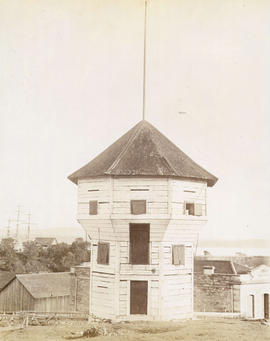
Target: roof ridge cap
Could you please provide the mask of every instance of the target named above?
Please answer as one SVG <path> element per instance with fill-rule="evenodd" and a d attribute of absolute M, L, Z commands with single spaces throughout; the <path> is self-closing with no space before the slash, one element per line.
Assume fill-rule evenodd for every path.
<path fill-rule="evenodd" d="M 158 152 L 166 162 L 167 164 L 175 174 L 176 175 L 178 174 L 174 168 L 168 160 L 166 156 L 162 152 L 160 149 L 159 142 L 158 144 L 155 140 L 155 136 L 153 134 L 152 140 L 153 140 Z M 163 136 L 170 142 L 173 144 L 175 144 L 171 141 L 162 133 L 156 128 L 154 127 L 149 123 L 150 127 L 153 127 L 155 132 L 156 129 L 157 132 Z"/>
<path fill-rule="evenodd" d="M 231 266 L 234 273 L 235 274 L 237 275 L 237 272 L 235 268 L 234 263 L 233 261 L 230 261 Z"/>
<path fill-rule="evenodd" d="M 178 149 L 183 155 L 183 156 L 187 158 L 188 160 L 189 161 L 194 164 L 199 168 L 205 172 L 209 175 L 217 179 L 218 181 L 218 178 L 208 171 L 203 167 L 196 162 L 188 155 L 170 139 L 155 127 L 153 127 L 158 133 L 170 143 Z M 173 167 L 172 167 L 170 163 L 168 163 L 174 171 L 175 171 Z M 152 126 L 151 123 L 147 122 L 148 123 Z M 167 162 L 167 159 L 166 160 Z"/>
<path fill-rule="evenodd" d="M 137 129 L 135 131 L 133 136 L 131 136 L 125 147 L 119 154 L 115 160 L 109 168 L 108 168 L 106 173 L 110 173 L 112 170 L 112 169 L 116 167 L 120 161 L 122 157 L 126 152 L 131 144 L 137 136 L 140 130 L 140 124 L 138 124 Z"/>

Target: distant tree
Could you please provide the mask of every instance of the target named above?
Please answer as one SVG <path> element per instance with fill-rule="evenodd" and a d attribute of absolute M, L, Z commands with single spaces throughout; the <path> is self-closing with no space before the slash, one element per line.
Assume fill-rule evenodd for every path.
<path fill-rule="evenodd" d="M 23 247 L 22 258 L 24 265 L 25 272 L 30 273 L 44 271 L 48 271 L 47 262 L 47 258 L 44 257 L 43 250 L 35 241 L 24 242 Z"/>
<path fill-rule="evenodd" d="M 48 266 L 49 270 L 54 272 L 69 271 L 72 266 L 78 265 L 83 262 L 89 261 L 90 258 L 89 243 L 82 241 L 74 241 L 71 245 L 65 244 L 67 243 L 62 243 L 48 247 L 46 251 L 47 252 Z"/>
<path fill-rule="evenodd" d="M 0 247 L 0 257 L 2 265 L 1 267 L 6 270 L 9 271 L 15 271 L 19 266 L 20 268 L 20 264 L 18 256 L 14 247 L 15 243 L 14 239 L 10 238 L 6 238 L 1 240 Z"/>
<path fill-rule="evenodd" d="M 61 243 L 44 248 L 36 243 L 32 241 L 24 243 L 22 252 L 17 252 L 14 248 L 14 240 L 10 238 L 8 239 L 3 239 L 0 244 L 0 267 L 6 270 L 15 272 L 16 273 L 30 273 L 43 271 L 58 272 L 69 271 L 71 267 L 90 260 L 89 243 L 82 240 L 75 241 L 70 245 L 65 243 Z"/>
<path fill-rule="evenodd" d="M 89 262 L 90 260 L 90 252 L 89 247 L 90 249 L 90 243 L 82 240 L 75 240 L 71 245 L 71 250 L 75 257 L 75 259 L 76 265 L 81 263 L 84 262 Z"/>
<path fill-rule="evenodd" d="M 50 271 L 55 272 L 60 272 L 67 271 L 69 270 L 67 264 L 68 263 L 64 261 L 69 251 L 69 245 L 65 243 L 58 243 L 60 244 L 49 246 L 45 251 L 44 249 L 44 253 L 47 253 L 48 263 L 48 267 Z"/>
<path fill-rule="evenodd" d="M 70 251 L 62 258 L 61 263 L 62 266 L 65 270 L 66 271 L 70 270 L 71 267 L 75 265 L 76 265 L 75 255 Z"/>

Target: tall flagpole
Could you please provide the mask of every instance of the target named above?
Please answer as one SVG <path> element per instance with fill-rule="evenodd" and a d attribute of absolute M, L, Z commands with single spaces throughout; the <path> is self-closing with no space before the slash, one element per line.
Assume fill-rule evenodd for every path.
<path fill-rule="evenodd" d="M 144 24 L 144 43 L 143 60 L 143 106 L 142 110 L 143 116 L 143 120 L 145 120 L 145 92 L 146 74 L 146 38 L 147 38 L 146 34 L 147 18 L 147 0 L 145 0 L 145 7 Z"/>

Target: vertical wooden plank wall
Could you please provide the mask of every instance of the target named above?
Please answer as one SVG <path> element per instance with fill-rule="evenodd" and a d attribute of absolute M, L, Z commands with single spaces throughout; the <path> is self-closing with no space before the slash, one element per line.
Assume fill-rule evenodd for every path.
<path fill-rule="evenodd" d="M 34 299 L 18 280 L 16 277 L 15 279 L 6 286 L 0 293 L 0 311 L 4 312 L 27 311 L 33 311 L 34 309 Z"/>

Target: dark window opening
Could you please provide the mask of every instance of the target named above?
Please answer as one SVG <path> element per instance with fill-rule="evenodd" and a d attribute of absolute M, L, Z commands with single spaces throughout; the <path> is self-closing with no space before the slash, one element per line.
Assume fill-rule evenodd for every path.
<path fill-rule="evenodd" d="M 92 215 L 97 215 L 98 213 L 98 201 L 90 201 L 89 204 L 89 214 Z"/>
<path fill-rule="evenodd" d="M 150 225 L 148 224 L 130 224 L 130 264 L 149 264 L 149 249 L 150 229 Z"/>
<path fill-rule="evenodd" d="M 130 204 L 131 206 L 131 214 L 135 214 L 136 215 L 141 214 L 145 214 L 146 212 L 146 200 L 131 200 Z"/>
<path fill-rule="evenodd" d="M 185 246 L 183 245 L 173 245 L 172 248 L 172 264 L 175 265 L 185 265 Z"/>
<path fill-rule="evenodd" d="M 185 202 L 184 205 L 184 215 L 203 216 L 202 215 L 202 204 L 196 203 L 197 204 L 193 203 Z"/>
<path fill-rule="evenodd" d="M 108 265 L 109 263 L 109 253 L 110 245 L 109 243 L 99 242 L 98 244 L 98 248 L 97 263 L 100 264 Z"/>
<path fill-rule="evenodd" d="M 184 212 L 184 214 L 189 215 L 194 215 L 194 203 L 185 203 Z"/>

